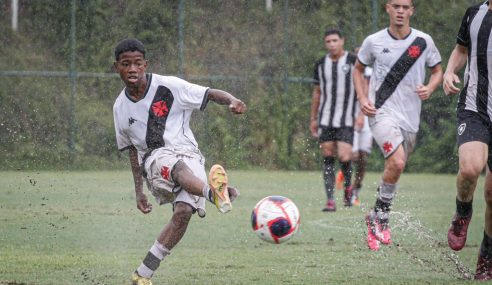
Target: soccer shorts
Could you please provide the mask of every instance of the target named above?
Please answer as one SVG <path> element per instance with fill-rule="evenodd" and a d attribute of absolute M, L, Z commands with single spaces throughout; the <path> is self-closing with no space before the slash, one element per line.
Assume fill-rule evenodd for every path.
<path fill-rule="evenodd" d="M 466 110 L 458 110 L 457 115 L 457 143 L 458 147 L 467 142 L 476 141 L 482 142 L 488 145 L 488 157 L 487 164 L 490 170 L 492 167 L 492 126 L 489 121 L 484 119 L 477 113 L 472 111 Z"/>
<path fill-rule="evenodd" d="M 174 167 L 178 161 L 183 161 L 199 179 L 207 183 L 207 177 L 204 166 L 205 160 L 199 151 L 179 150 L 163 147 L 153 151 L 145 161 L 144 169 L 147 174 L 146 180 L 148 188 L 159 204 L 172 203 L 173 207 L 177 202 L 183 202 L 189 204 L 201 217 L 205 217 L 205 198 L 193 195 L 184 190 L 174 182 L 171 173 Z"/>
<path fill-rule="evenodd" d="M 342 127 L 338 128 L 326 127 L 321 127 L 318 129 L 319 137 L 319 142 L 321 143 L 331 141 L 340 141 L 345 142 L 351 145 L 353 144 L 354 131 L 354 127 Z"/>
<path fill-rule="evenodd" d="M 374 139 L 378 145 L 385 158 L 385 159 L 392 155 L 402 143 L 405 151 L 407 155 L 411 153 L 415 147 L 416 137 L 416 133 L 409 132 L 404 130 L 400 128 L 399 124 L 389 115 L 384 113 L 379 113 L 374 117 L 369 118 L 369 123 Z"/>
<path fill-rule="evenodd" d="M 359 131 L 354 131 L 353 144 L 352 152 L 357 153 L 355 152 L 363 151 L 361 152 L 371 153 L 372 146 L 372 142 L 373 138 L 370 129 L 365 130 L 364 128 L 363 130 Z"/>

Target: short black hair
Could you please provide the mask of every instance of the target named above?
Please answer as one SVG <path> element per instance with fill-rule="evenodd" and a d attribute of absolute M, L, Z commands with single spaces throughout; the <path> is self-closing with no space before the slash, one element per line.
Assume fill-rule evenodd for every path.
<path fill-rule="evenodd" d="M 145 59 L 146 50 L 145 52 L 145 47 L 143 43 L 137 39 L 132 38 L 130 39 L 125 39 L 119 42 L 115 48 L 115 57 L 116 61 L 118 61 L 121 54 L 125 52 L 132 51 L 138 51 L 142 53 Z"/>
<path fill-rule="evenodd" d="M 337 35 L 341 38 L 343 38 L 343 36 L 340 30 L 336 28 L 330 28 L 326 30 L 325 33 L 324 37 L 326 37 L 330 35 L 336 34 Z"/>
<path fill-rule="evenodd" d="M 411 0 L 411 5 L 414 6 L 414 0 Z M 389 3 L 394 0 L 387 0 L 387 3 Z"/>

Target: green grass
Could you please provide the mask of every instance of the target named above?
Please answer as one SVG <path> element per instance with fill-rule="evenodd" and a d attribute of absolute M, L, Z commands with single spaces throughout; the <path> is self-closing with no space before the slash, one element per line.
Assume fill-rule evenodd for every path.
<path fill-rule="evenodd" d="M 447 248 L 446 234 L 455 206 L 455 177 L 450 175 L 404 174 L 400 183 L 400 190 L 395 201 L 391 218 L 394 245 L 384 247 L 378 252 L 371 252 L 366 248 L 364 216 L 368 208 L 374 204 L 375 186 L 381 174 L 368 174 L 362 194 L 363 206 L 344 209 L 341 202 L 342 191 L 337 191 L 338 209 L 336 213 L 324 213 L 320 211 L 325 202 L 320 172 L 231 171 L 230 176 L 231 184 L 238 186 L 242 194 L 231 213 L 222 216 L 210 203 L 205 220 L 194 216 L 184 238 L 161 265 L 154 277 L 154 284 L 454 284 L 473 283 L 465 280 L 463 272 L 473 273 L 483 230 L 483 213 L 484 209 L 482 179 L 475 196 L 474 217 L 470 226 L 467 246 L 456 254 Z M 156 207 L 150 215 L 142 215 L 135 206 L 131 175 L 129 171 L 70 172 L 0 172 L 0 284 L 50 285 L 89 284 L 129 284 L 130 275 L 140 263 L 163 226 L 171 216 L 171 206 Z M 286 244 L 272 245 L 259 240 L 251 230 L 250 215 L 253 206 L 263 197 L 274 194 L 290 197 L 298 206 L 301 213 L 301 231 Z M 456 264 L 463 268 L 459 271 Z"/>

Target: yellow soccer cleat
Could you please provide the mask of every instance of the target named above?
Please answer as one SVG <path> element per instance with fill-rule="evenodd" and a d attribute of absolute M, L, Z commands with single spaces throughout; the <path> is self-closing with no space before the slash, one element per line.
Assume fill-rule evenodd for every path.
<path fill-rule="evenodd" d="M 232 210 L 232 205 L 229 197 L 229 193 L 227 189 L 228 182 L 227 175 L 224 169 L 221 165 L 216 164 L 212 166 L 210 170 L 208 179 L 210 188 L 212 192 L 213 197 L 213 201 L 216 206 L 221 213 L 226 213 Z"/>
<path fill-rule="evenodd" d="M 152 285 L 152 283 L 150 279 L 143 277 L 139 276 L 135 271 L 132 275 L 132 285 Z"/>

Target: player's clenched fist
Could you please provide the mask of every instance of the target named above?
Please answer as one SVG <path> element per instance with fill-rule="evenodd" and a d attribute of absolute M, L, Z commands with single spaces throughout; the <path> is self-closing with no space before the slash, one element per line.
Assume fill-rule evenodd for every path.
<path fill-rule="evenodd" d="M 247 111 L 247 107 L 245 103 L 238 99 L 237 100 L 233 100 L 229 106 L 230 111 L 235 114 L 242 114 Z"/>

